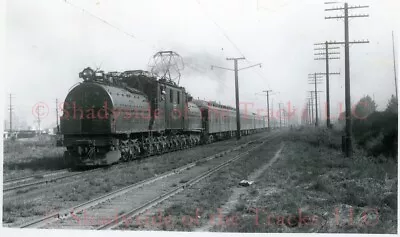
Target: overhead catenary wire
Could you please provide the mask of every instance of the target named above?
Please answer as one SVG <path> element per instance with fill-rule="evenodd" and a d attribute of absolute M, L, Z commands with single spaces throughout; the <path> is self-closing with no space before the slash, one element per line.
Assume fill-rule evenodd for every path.
<path fill-rule="evenodd" d="M 140 41 L 141 41 L 149 46 L 153 49 L 157 50 L 157 48 L 153 45 L 151 45 L 141 40 L 135 35 L 110 22 L 110 21 L 103 18 L 97 15 L 83 7 L 77 5 L 71 1 L 69 0 L 64 0 L 62 1 L 90 16 L 102 23 L 135 40 Z M 224 36 L 234 47 L 242 56 L 244 55 L 243 51 L 239 48 L 237 44 L 233 41 L 221 26 L 213 19 L 210 16 L 198 0 L 195 1 L 203 8 L 204 12 L 207 16 Z M 268 88 L 270 88 L 270 86 L 267 79 L 262 75 L 257 71 L 255 71 L 260 78 L 264 79 L 267 83 L 268 84 Z M 200 73 L 200 72 L 204 70 L 197 70 L 200 69 L 192 64 L 190 68 Z M 226 88 L 227 86 L 224 81 L 222 82 Z M 247 59 L 244 59 L 249 63 L 251 62 Z"/>
<path fill-rule="evenodd" d="M 129 37 L 146 44 L 149 46 L 153 49 L 158 50 L 156 46 L 154 45 L 150 45 L 145 42 L 142 40 L 141 40 L 133 34 L 119 27 L 114 24 L 110 23 L 109 21 L 102 18 L 84 8 L 73 3 L 69 0 L 61 0 L 64 2 L 68 4 L 73 7 L 78 9 L 90 16 L 96 19 L 114 29 L 124 34 Z"/>
<path fill-rule="evenodd" d="M 213 22 L 225 37 L 235 48 L 240 54 L 241 57 L 244 57 L 244 55 L 240 49 L 230 38 L 226 33 L 222 27 L 211 17 L 200 2 L 199 0 L 195 0 L 203 10 L 203 11 L 208 18 L 209 19 Z"/>
<path fill-rule="evenodd" d="M 233 46 L 239 53 L 241 57 L 245 58 L 245 61 L 250 64 L 252 63 L 245 57 L 243 52 L 237 45 L 228 35 L 222 27 L 213 19 L 200 2 L 200 0 L 195 0 L 198 4 L 203 10 L 204 14 L 208 17 L 208 19 L 212 21 L 214 24 L 219 30 L 223 35 Z M 271 89 L 267 79 L 257 71 L 255 71 L 260 78 L 266 81 L 269 89 Z"/>
<path fill-rule="evenodd" d="M 61 0 L 64 2 L 72 6 L 73 7 L 78 9 L 90 16 L 96 19 L 110 27 L 122 33 L 131 38 L 136 40 L 141 41 L 149 46 L 153 49 L 158 50 L 158 48 L 154 45 L 150 45 L 143 41 L 133 34 L 121 28 L 107 20 L 106 20 L 99 16 L 84 8 L 73 3 L 72 1 L 68 0 Z M 224 36 L 234 47 L 240 54 L 240 55 L 244 57 L 244 54 L 234 41 L 230 38 L 223 28 L 210 16 L 201 4 L 199 0 L 195 0 L 203 9 L 203 11 L 207 16 Z M 257 75 L 261 78 L 265 80 L 267 83 L 269 88 L 271 87 L 270 86 L 267 79 L 257 71 L 256 70 Z M 247 58 L 246 61 L 247 63 L 251 63 L 250 62 Z"/>

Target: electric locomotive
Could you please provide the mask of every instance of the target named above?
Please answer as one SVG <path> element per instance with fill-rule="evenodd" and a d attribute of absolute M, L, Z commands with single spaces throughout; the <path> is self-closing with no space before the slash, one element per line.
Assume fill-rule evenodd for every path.
<path fill-rule="evenodd" d="M 132 160 L 139 156 L 156 154 L 199 144 L 202 127 L 201 113 L 198 107 L 191 102 L 192 97 L 186 92 L 184 88 L 177 85 L 173 82 L 153 77 L 147 72 L 142 70 L 128 71 L 121 73 L 113 72 L 109 73 L 97 72 L 87 67 L 79 76 L 84 80 L 69 92 L 64 102 L 62 118 L 60 118 L 61 132 L 63 136 L 63 144 L 67 149 L 65 156 L 66 160 L 75 164 L 88 165 L 105 165 L 114 163 L 120 160 Z"/>
<path fill-rule="evenodd" d="M 95 71 L 90 68 L 85 68 L 78 76 L 84 80 L 70 90 L 66 97 L 63 107 L 63 113 L 60 119 L 60 131 L 63 137 L 63 146 L 67 148 L 63 156 L 67 162 L 74 166 L 89 166 L 106 165 L 152 155 L 185 148 L 233 136 L 236 130 L 236 112 L 233 108 L 216 103 L 196 100 L 182 87 L 170 80 L 155 77 L 147 71 L 139 70 L 120 72 L 111 72 Z M 248 134 L 265 128 L 265 120 L 253 114 L 249 115 L 241 114 L 241 134 Z"/>

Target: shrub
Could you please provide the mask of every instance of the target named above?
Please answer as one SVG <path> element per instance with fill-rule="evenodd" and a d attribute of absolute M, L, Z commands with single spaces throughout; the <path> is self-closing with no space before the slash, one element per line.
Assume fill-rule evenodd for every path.
<path fill-rule="evenodd" d="M 356 141 L 359 146 L 365 149 L 370 155 L 375 156 L 383 155 L 391 157 L 397 159 L 397 136 L 398 132 L 397 123 L 398 117 L 396 113 L 389 111 L 385 111 L 383 112 L 375 112 L 373 113 L 365 119 L 355 119 L 353 122 L 353 134 Z"/>

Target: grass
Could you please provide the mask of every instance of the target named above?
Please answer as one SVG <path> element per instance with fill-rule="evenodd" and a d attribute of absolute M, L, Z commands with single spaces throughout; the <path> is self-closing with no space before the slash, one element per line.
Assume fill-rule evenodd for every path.
<path fill-rule="evenodd" d="M 119 211 L 118 214 L 118 216 L 125 214 L 125 211 Z"/>
<path fill-rule="evenodd" d="M 97 194 L 102 194 L 111 192 L 114 188 L 110 182 L 102 182 L 105 181 L 98 177 L 93 177 L 89 176 L 84 179 L 84 182 L 89 184 L 89 187 L 85 185 L 75 184 L 69 187 L 65 187 L 65 191 L 61 191 L 55 196 L 63 201 L 81 202 L 90 200 Z"/>
<path fill-rule="evenodd" d="M 244 204 L 246 203 L 241 202 L 239 204 L 238 202 L 235 206 L 235 211 L 244 212 L 247 208 L 248 207 Z"/>
<path fill-rule="evenodd" d="M 4 153 L 20 152 L 25 148 L 30 148 L 51 147 L 55 147 L 56 141 L 55 142 L 55 137 L 44 135 L 40 136 L 42 137 L 35 137 L 27 139 L 12 141 L 14 140 L 4 140 Z"/>
<path fill-rule="evenodd" d="M 55 146 L 54 138 L 49 136 L 44 136 L 40 139 L 38 138 L 34 138 L 23 140 L 18 140 L 14 141 L 8 140 L 4 140 L 4 149 L 3 172 L 5 179 L 14 178 L 31 175 L 38 171 L 53 171 L 67 168 L 62 158 L 63 156 L 64 148 Z"/>
<path fill-rule="evenodd" d="M 165 215 L 170 215 L 173 217 L 171 225 L 164 225 L 158 228 L 158 230 L 177 231 L 191 231 L 200 226 L 193 220 L 205 223 L 212 221 L 218 222 L 218 212 L 222 205 L 228 200 L 232 193 L 232 188 L 237 187 L 240 180 L 247 178 L 248 174 L 260 167 L 259 164 L 265 162 L 265 156 L 258 155 L 259 152 L 271 157 L 276 150 L 268 148 L 261 148 L 260 151 L 253 151 L 245 158 L 246 160 L 245 165 L 240 161 L 232 163 L 231 165 L 205 180 L 200 182 L 191 188 L 191 191 L 181 195 L 183 196 L 176 201 L 174 197 L 174 203 L 165 209 Z M 234 207 L 239 211 L 249 211 L 249 208 L 245 202 L 240 202 Z M 223 220 L 224 222 L 229 223 L 234 222 L 234 215 Z M 192 224 L 188 224 L 183 221 L 191 216 L 193 222 Z M 258 191 L 248 187 L 255 196 Z M 279 143 L 279 141 L 274 141 L 271 145 L 273 146 Z M 196 218 L 196 211 L 198 212 L 199 218 Z"/>
<path fill-rule="evenodd" d="M 58 170 L 67 168 L 62 158 L 63 156 L 63 151 L 58 148 L 51 148 L 45 147 L 47 148 L 39 148 L 41 149 L 27 151 L 27 153 L 20 156 L 13 154 L 4 154 L 4 167 L 5 173 L 8 169 L 8 171 L 29 169 L 34 171 L 43 170 Z"/>
<path fill-rule="evenodd" d="M 17 218 L 18 217 L 39 216 L 44 215 L 45 212 L 37 207 L 34 202 L 30 201 L 21 200 L 17 200 L 12 202 L 3 204 L 3 222 L 6 223 L 13 223 Z"/>
<path fill-rule="evenodd" d="M 13 217 L 9 216 L 5 216 L 3 217 L 3 221 L 6 225 L 7 224 L 15 222 L 16 219 Z"/>
<path fill-rule="evenodd" d="M 363 152 L 357 151 L 351 159 L 345 157 L 335 148 L 324 141 L 319 146 L 314 143 L 306 140 L 303 136 L 307 135 L 311 141 L 317 141 L 318 133 L 316 134 L 311 131 L 302 131 L 289 134 L 288 139 L 293 142 L 287 143 L 282 153 L 284 159 L 280 159 L 259 182 L 265 185 L 259 189 L 260 193 L 256 207 L 267 207 L 267 213 L 258 214 L 259 225 L 254 225 L 255 215 L 241 211 L 242 218 L 238 225 L 224 228 L 220 231 L 237 232 L 310 232 L 347 233 L 396 233 L 397 219 L 397 164 L 389 160 L 378 162 L 375 158 L 366 156 Z M 281 226 L 276 220 L 280 218 L 298 214 L 298 208 L 312 218 L 311 225 L 303 225 L 291 226 L 287 223 Z M 379 210 L 379 223 L 375 225 L 367 225 L 365 212 L 369 211 L 370 220 L 375 220 L 374 210 Z M 281 192 L 270 193 L 266 192 L 272 189 L 271 185 L 278 188 Z M 336 225 L 335 209 L 339 210 L 338 214 L 340 223 Z M 275 222 L 268 223 L 268 214 L 271 214 Z M 349 214 L 351 209 L 353 213 L 353 222 L 350 222 Z"/>
<path fill-rule="evenodd" d="M 45 177 L 42 175 L 35 175 L 34 178 L 37 179 L 42 179 Z"/>
<path fill-rule="evenodd" d="M 178 182 L 182 184 L 185 183 L 186 183 L 190 180 L 187 178 L 183 178 L 185 179 L 182 179 Z"/>
<path fill-rule="evenodd" d="M 21 189 L 16 191 L 16 194 L 21 194 L 29 192 L 33 190 L 38 189 L 38 187 L 29 187 L 31 188 Z"/>
<path fill-rule="evenodd" d="M 329 130 L 325 128 L 312 128 L 310 129 L 302 129 L 291 133 L 289 140 L 294 141 L 301 141 L 306 142 L 315 147 L 316 146 L 323 146 L 334 149 L 338 150 L 341 149 L 341 132 L 337 130 Z"/>
<path fill-rule="evenodd" d="M 197 161 L 195 164 L 196 166 L 200 166 L 205 163 L 207 162 L 203 160 L 199 160 L 201 161 Z"/>
<path fill-rule="evenodd" d="M 33 171 L 48 170 L 57 170 L 67 168 L 64 163 L 63 158 L 62 160 L 64 149 L 62 148 L 56 147 L 51 144 L 36 146 L 38 145 L 25 144 L 22 142 L 15 141 L 15 144 L 11 144 L 5 145 L 4 153 L 4 174 L 10 173 L 14 171 L 29 170 Z"/>
<path fill-rule="evenodd" d="M 46 210 L 54 206 L 67 207 L 76 205 L 78 203 L 83 202 L 112 191 L 154 176 L 156 174 L 160 174 L 173 169 L 198 160 L 204 157 L 229 148 L 233 146 L 235 141 L 231 140 L 208 146 L 197 147 L 189 150 L 164 154 L 160 157 L 151 157 L 133 162 L 120 166 L 113 166 L 106 169 L 102 172 L 92 174 L 74 183 L 64 185 L 60 188 L 54 185 L 54 189 L 48 189 L 41 195 L 46 196 L 45 202 L 35 203 L 36 207 L 40 210 Z M 38 161 L 34 161 L 32 156 L 25 156 L 25 158 L 18 159 L 18 163 L 31 163 L 29 164 L 17 164 L 11 163 L 16 167 L 27 169 L 34 167 L 39 168 L 41 163 L 42 168 L 54 167 L 54 164 L 57 164 L 55 155 L 41 154 L 49 158 L 44 157 L 40 158 L 39 155 L 35 155 L 35 160 L 46 160 L 51 164 L 44 164 Z M 247 140 L 262 136 L 266 134 L 257 134 L 257 135 L 245 137 L 240 142 L 244 144 Z M 57 149 L 53 147 L 40 147 L 43 151 L 47 149 Z M 11 212 L 11 217 L 15 218 L 20 216 Z M 15 170 L 21 172 L 26 170 Z M 28 210 L 28 207 L 23 208 Z"/>
<path fill-rule="evenodd" d="M 34 206 L 33 203 L 29 202 L 21 201 L 17 201 L 19 202 L 6 203 L 8 204 L 3 205 L 3 212 L 8 212 L 19 211 L 23 209 L 29 209 L 33 207 Z"/>
<path fill-rule="evenodd" d="M 379 159 L 369 157 L 361 150 L 357 150 L 351 159 L 345 158 L 340 151 L 341 147 L 340 133 L 316 129 L 290 132 L 285 138 L 287 142 L 281 154 L 281 158 L 254 184 L 246 189 L 248 193 L 246 197 L 241 197 L 239 201 L 226 216 L 237 216 L 238 220 L 233 223 L 214 227 L 213 231 L 240 232 L 278 232 L 307 232 L 350 233 L 396 233 L 397 219 L 397 164 L 383 157 Z M 185 216 L 194 217 L 197 208 L 200 213 L 202 224 L 208 223 L 213 215 L 217 215 L 218 209 L 227 202 L 238 182 L 265 162 L 265 156 L 270 157 L 274 155 L 264 147 L 256 154 L 251 154 L 245 162 L 236 162 L 225 170 L 207 179 L 206 183 L 201 182 L 188 193 L 168 207 L 165 211 L 174 217 L 172 226 L 161 226 L 159 230 L 190 231 L 198 226 L 194 225 L 189 226 L 182 224 L 181 219 Z M 379 210 L 379 223 L 375 225 L 366 225 L 365 217 L 375 220 L 374 211 Z M 339 224 L 335 222 L 335 210 L 338 210 Z M 353 222 L 349 217 L 352 212 Z M 274 144 L 269 143 L 269 149 Z"/>

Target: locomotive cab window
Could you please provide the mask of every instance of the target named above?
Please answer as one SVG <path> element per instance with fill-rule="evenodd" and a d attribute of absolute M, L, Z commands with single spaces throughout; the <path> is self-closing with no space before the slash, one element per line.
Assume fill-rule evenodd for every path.
<path fill-rule="evenodd" d="M 173 90 L 171 89 L 169 90 L 170 94 L 170 103 L 173 103 Z"/>
<path fill-rule="evenodd" d="M 177 95 L 177 104 L 181 103 L 180 102 L 180 93 L 178 90 Z"/>

